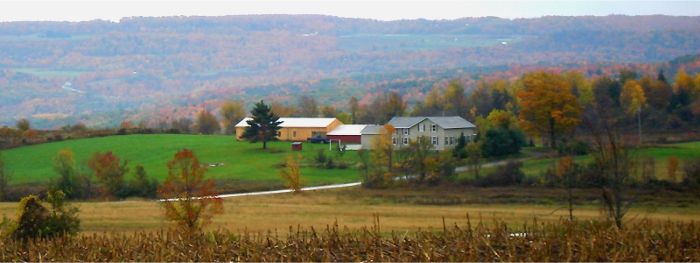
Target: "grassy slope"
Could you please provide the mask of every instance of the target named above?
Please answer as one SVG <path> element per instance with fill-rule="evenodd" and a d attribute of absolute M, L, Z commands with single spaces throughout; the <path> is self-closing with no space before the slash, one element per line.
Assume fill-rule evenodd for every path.
<path fill-rule="evenodd" d="M 226 163 L 222 166 L 210 167 L 207 175 L 220 179 L 263 180 L 278 180 L 278 169 L 273 166 L 284 161 L 286 155 L 292 153 L 290 142 L 273 142 L 268 144 L 269 151 L 261 151 L 262 145 L 236 141 L 232 136 L 211 136 L 158 134 L 156 135 L 138 135 L 116 136 L 64 141 L 17 148 L 4 151 L 3 156 L 14 176 L 11 183 L 44 182 L 57 177 L 52 167 L 52 159 L 60 149 L 68 149 L 73 151 L 79 164 L 86 164 L 88 159 L 96 152 L 111 151 L 123 159 L 128 157 L 131 169 L 136 164 L 142 164 L 150 175 L 162 181 L 167 175 L 167 163 L 177 151 L 186 148 L 192 149 L 202 163 Z M 319 149 L 329 150 L 327 145 L 312 145 L 305 143 L 302 153 L 306 156 L 304 163 L 307 167 L 302 170 L 302 177 L 309 178 L 309 185 L 352 182 L 358 181 L 358 171 L 353 169 L 339 170 L 327 170 L 308 167 Z M 358 155 L 354 152 L 347 152 L 343 159 L 353 166 Z"/>

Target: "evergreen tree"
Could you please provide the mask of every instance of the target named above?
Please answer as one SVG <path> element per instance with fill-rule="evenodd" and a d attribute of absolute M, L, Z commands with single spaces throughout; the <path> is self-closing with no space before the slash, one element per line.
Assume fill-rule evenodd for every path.
<path fill-rule="evenodd" d="M 461 133 L 457 140 L 457 144 L 453 152 L 454 156 L 459 157 L 460 159 L 464 158 L 468 155 L 467 154 L 465 150 L 467 143 L 466 136 L 462 133 Z"/>
<path fill-rule="evenodd" d="M 248 140 L 252 143 L 261 142 L 263 143 L 263 149 L 267 149 L 266 145 L 268 141 L 277 141 L 277 132 L 282 128 L 278 126 L 282 123 L 279 119 L 279 117 L 272 113 L 271 108 L 261 100 L 260 102 L 255 104 L 255 107 L 251 110 L 252 120 L 248 120 L 247 122 L 249 126 L 245 128 L 244 132 L 241 138 Z"/>
<path fill-rule="evenodd" d="M 664 75 L 663 70 L 660 70 L 657 77 L 657 81 L 660 81 L 664 83 L 668 83 Z"/>

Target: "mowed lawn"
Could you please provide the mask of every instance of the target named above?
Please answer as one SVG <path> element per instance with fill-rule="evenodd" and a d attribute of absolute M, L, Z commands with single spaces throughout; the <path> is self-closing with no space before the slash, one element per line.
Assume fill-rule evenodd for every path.
<path fill-rule="evenodd" d="M 79 169 L 86 169 L 89 158 L 96 152 L 104 153 L 110 150 L 122 159 L 129 159 L 130 176 L 136 163 L 143 165 L 149 176 L 156 178 L 162 182 L 168 175 L 167 162 L 171 160 L 176 152 L 185 148 L 192 149 L 202 164 L 224 163 L 221 166 L 208 167 L 207 177 L 219 179 L 233 179 L 255 181 L 279 180 L 279 169 L 275 166 L 284 162 L 288 154 L 301 154 L 305 156 L 302 169 L 302 177 L 309 179 L 308 185 L 314 185 L 355 182 L 359 181 L 359 170 L 353 169 L 358 161 L 357 152 L 347 151 L 342 159 L 351 167 L 347 169 L 320 169 L 313 165 L 313 158 L 320 150 L 324 150 L 329 157 L 335 157 L 335 151 L 331 152 L 326 145 L 304 143 L 302 152 L 292 152 L 290 142 L 269 142 L 267 150 L 262 150 L 262 144 L 235 140 L 233 136 L 178 135 L 172 134 L 155 134 L 153 135 L 130 135 L 72 140 L 22 147 L 3 151 L 3 156 L 13 176 L 10 184 L 34 182 L 47 182 L 58 177 L 53 168 L 52 158 L 61 150 L 73 150 Z"/>

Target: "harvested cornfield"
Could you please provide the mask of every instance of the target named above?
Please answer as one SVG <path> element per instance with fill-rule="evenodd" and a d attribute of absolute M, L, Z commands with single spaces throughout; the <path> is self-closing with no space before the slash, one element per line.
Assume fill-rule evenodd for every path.
<path fill-rule="evenodd" d="M 377 221 L 373 227 L 351 230 L 333 225 L 322 230 L 295 228 L 290 227 L 289 232 L 247 233 L 235 234 L 222 230 L 188 236 L 174 230 L 126 235 L 97 235 L 48 240 L 39 240 L 24 242 L 5 240 L 0 244 L 0 261 L 220 261 L 637 261 L 700 261 L 700 223 L 662 222 L 646 221 L 618 230 L 608 224 L 590 221 L 570 223 L 564 221 L 553 223 L 539 223 L 534 220 L 514 229 L 501 222 L 496 222 L 469 224 L 464 227 L 446 226 L 442 229 L 431 229 L 412 232 L 382 232 Z"/>

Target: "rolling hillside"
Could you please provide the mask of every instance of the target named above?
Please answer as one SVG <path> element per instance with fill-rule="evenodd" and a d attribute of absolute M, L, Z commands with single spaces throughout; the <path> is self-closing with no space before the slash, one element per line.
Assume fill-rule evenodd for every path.
<path fill-rule="evenodd" d="M 533 19 L 503 19 L 492 17 L 432 21 L 423 20 L 380 21 L 365 19 L 351 19 L 317 15 L 259 15 L 253 16 L 201 17 L 124 18 L 118 23 L 103 21 L 76 22 L 0 22 L 0 125 L 11 125 L 19 118 L 31 118 L 38 128 L 53 128 L 57 125 L 86 122 L 91 126 L 111 126 L 136 113 L 124 113 L 150 107 L 178 106 L 207 107 L 199 104 L 212 97 L 247 101 L 272 94 L 282 97 L 300 92 L 315 93 L 314 84 L 325 80 L 365 79 L 387 74 L 401 74 L 395 80 L 415 81 L 412 76 L 424 72 L 453 71 L 451 77 L 467 75 L 475 79 L 484 68 L 500 67 L 506 71 L 522 66 L 601 65 L 613 63 L 657 63 L 700 52 L 700 17 L 638 16 L 572 17 L 545 17 Z M 351 95 L 362 97 L 379 89 L 389 89 L 385 82 L 360 81 L 332 86 L 340 89 L 341 95 L 323 104 L 347 100 Z M 169 113 L 181 117 L 191 113 Z M 107 114 L 96 117 L 91 116 L 101 112 Z"/>
<path fill-rule="evenodd" d="M 160 134 L 158 135 L 134 135 L 72 140 L 17 148 L 3 151 L 3 157 L 13 175 L 11 184 L 34 182 L 47 182 L 59 176 L 53 171 L 52 159 L 58 151 L 66 149 L 74 152 L 79 169 L 86 169 L 88 159 L 96 152 L 102 153 L 111 151 L 122 159 L 129 159 L 129 167 L 133 171 L 134 164 L 142 164 L 150 177 L 154 177 L 162 182 L 168 175 L 167 162 L 173 159 L 176 152 L 184 148 L 192 149 L 198 157 L 201 163 L 222 165 L 208 167 L 207 178 L 265 181 L 281 181 L 276 165 L 284 162 L 285 156 L 292 153 L 289 142 L 269 142 L 270 150 L 265 151 L 261 150 L 261 144 L 254 144 L 236 141 L 233 136 L 174 135 Z M 359 172 L 354 169 L 339 169 L 329 170 L 312 167 L 311 163 L 317 151 L 323 149 L 328 150 L 327 145 L 315 145 L 305 144 L 301 154 L 306 155 L 302 176 L 309 179 L 308 185 L 355 182 L 359 180 Z M 343 157 L 348 163 L 355 164 L 357 157 L 356 153 L 350 152 Z"/>

